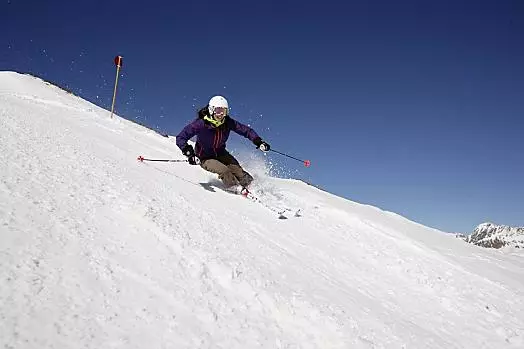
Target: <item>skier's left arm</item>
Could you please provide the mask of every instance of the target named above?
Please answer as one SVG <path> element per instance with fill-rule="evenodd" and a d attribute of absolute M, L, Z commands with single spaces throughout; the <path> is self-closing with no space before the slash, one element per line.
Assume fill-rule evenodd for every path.
<path fill-rule="evenodd" d="M 253 142 L 255 138 L 260 138 L 256 132 L 251 128 L 250 127 L 235 120 L 231 118 L 229 119 L 230 123 L 230 128 L 236 133 L 246 138 L 247 138 Z"/>
<path fill-rule="evenodd" d="M 268 151 L 270 148 L 269 144 L 263 141 L 259 135 L 250 127 L 235 120 L 230 117 L 230 122 L 231 128 L 234 132 L 252 141 L 257 147 L 263 151 Z"/>

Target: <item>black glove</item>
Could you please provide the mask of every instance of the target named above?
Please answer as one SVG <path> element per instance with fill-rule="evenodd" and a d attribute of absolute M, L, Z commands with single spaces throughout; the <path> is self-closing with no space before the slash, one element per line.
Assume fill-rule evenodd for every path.
<path fill-rule="evenodd" d="M 193 155 L 194 156 L 188 157 L 188 163 L 191 165 L 199 165 L 200 163 L 200 159 L 197 157 Z"/>
<path fill-rule="evenodd" d="M 190 157 L 195 156 L 195 153 L 193 148 L 190 144 L 186 144 L 182 150 L 183 155 L 184 155 L 189 158 Z"/>
<path fill-rule="evenodd" d="M 200 163 L 200 159 L 197 157 L 196 156 L 194 150 L 192 146 L 188 144 L 186 144 L 186 145 L 182 150 L 183 154 L 188 158 L 188 163 L 191 165 L 199 165 Z"/>
<path fill-rule="evenodd" d="M 260 137 L 258 137 L 254 139 L 253 142 L 256 146 L 256 147 L 262 151 L 266 152 L 270 150 L 270 145 L 262 140 Z"/>

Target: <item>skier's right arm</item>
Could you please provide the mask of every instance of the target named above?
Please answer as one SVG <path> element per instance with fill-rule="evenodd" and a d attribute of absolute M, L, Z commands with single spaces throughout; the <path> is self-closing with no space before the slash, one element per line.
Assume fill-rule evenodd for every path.
<path fill-rule="evenodd" d="M 188 143 L 189 140 L 198 133 L 200 129 L 204 126 L 203 120 L 201 119 L 197 119 L 183 128 L 181 132 L 176 136 L 176 143 L 179 148 L 184 152 L 185 149 L 187 149 Z"/>

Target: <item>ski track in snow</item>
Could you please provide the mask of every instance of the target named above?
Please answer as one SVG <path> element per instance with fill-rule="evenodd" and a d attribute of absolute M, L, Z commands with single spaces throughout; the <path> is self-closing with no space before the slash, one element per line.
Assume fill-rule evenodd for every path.
<path fill-rule="evenodd" d="M 172 138 L 166 138 L 116 116 L 112 121 L 108 112 L 34 78 L 12 73 L 0 73 L 0 153 L 3 157 L 0 192 L 0 348 L 524 348 L 524 263 L 523 254 L 482 249 L 385 211 L 339 198 L 297 181 L 258 177 L 253 192 L 268 203 L 291 209 L 302 208 L 302 216 L 281 220 L 259 204 L 219 190 L 209 192 L 200 184 L 214 181 L 212 176 L 196 166 L 184 164 L 138 163 L 136 156 L 182 157 Z"/>

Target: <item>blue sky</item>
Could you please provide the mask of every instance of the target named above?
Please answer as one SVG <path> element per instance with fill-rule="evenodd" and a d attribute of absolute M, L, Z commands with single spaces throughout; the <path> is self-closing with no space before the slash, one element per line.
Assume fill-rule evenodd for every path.
<path fill-rule="evenodd" d="M 194 110 L 215 94 L 225 94 L 237 119 L 253 126 L 274 148 L 312 161 L 309 169 L 276 154 L 268 155 L 287 172 L 336 194 L 395 212 L 421 223 L 448 231 L 469 231 L 483 221 L 524 226 L 524 137 L 524 1 L 324 1 L 307 3 L 303 1 L 45 1 L 3 0 L 0 9 L 0 70 L 28 71 L 66 87 L 83 97 L 109 109 L 115 72 L 112 58 L 118 54 L 125 56 L 116 109 L 121 116 L 147 124 L 173 135 L 194 117 Z M 249 147 L 249 143 L 232 136 L 231 148 Z"/>

